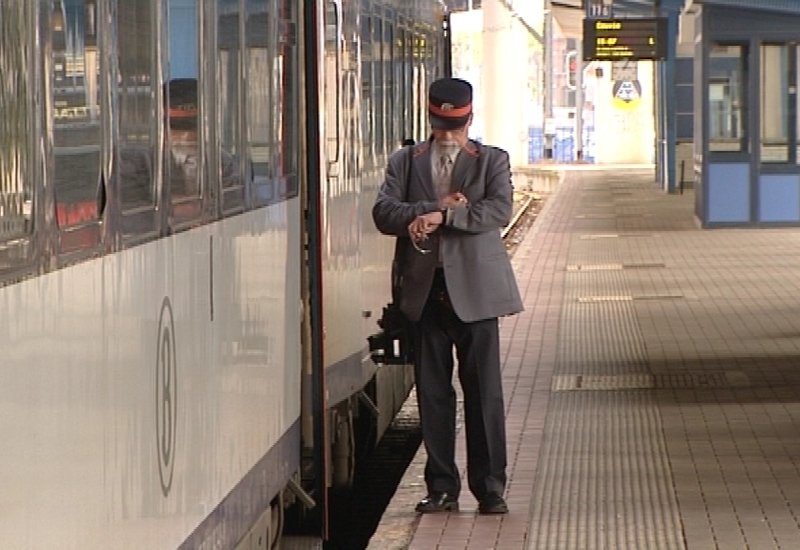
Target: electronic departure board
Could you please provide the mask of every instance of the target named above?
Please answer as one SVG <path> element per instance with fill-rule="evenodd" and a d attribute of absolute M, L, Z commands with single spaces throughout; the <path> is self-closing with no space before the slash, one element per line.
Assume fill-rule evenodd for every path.
<path fill-rule="evenodd" d="M 628 19 L 584 19 L 583 46 L 583 60 L 657 60 L 666 58 L 667 52 L 667 18 L 630 18 Z"/>

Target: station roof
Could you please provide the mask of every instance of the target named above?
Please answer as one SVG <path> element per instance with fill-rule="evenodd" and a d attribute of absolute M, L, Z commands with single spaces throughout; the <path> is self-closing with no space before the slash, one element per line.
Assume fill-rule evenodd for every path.
<path fill-rule="evenodd" d="M 585 13 L 584 0 L 551 0 L 554 16 L 564 35 L 570 38 L 582 38 L 582 23 Z M 618 17 L 652 17 L 657 15 L 656 0 L 613 0 L 613 16 Z"/>
<path fill-rule="evenodd" d="M 764 11 L 780 12 L 785 13 L 800 14 L 800 3 L 796 0 L 685 0 L 685 8 L 689 9 L 694 5 L 714 5 L 726 7 L 752 9 L 756 9 Z"/>

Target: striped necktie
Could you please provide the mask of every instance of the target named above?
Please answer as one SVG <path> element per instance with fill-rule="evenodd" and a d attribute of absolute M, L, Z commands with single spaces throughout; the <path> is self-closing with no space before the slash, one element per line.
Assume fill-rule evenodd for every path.
<path fill-rule="evenodd" d="M 449 194 L 451 181 L 453 162 L 449 155 L 442 154 L 439 159 L 437 174 L 437 190 L 440 198 Z"/>

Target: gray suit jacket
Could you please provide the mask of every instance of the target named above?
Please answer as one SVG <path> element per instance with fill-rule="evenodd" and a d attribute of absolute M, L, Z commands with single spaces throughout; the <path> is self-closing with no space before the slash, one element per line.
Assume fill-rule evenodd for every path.
<path fill-rule="evenodd" d="M 471 322 L 521 312 L 523 306 L 508 254 L 501 239 L 500 229 L 510 221 L 513 208 L 513 194 L 508 153 L 500 149 L 469 141 L 459 155 L 453 168 L 451 192 L 460 191 L 468 198 L 468 206 L 454 208 L 447 223 L 430 236 L 441 248 L 446 283 L 455 312 L 462 321 Z M 438 210 L 438 198 L 432 181 L 431 164 L 431 140 L 413 147 L 413 161 L 407 147 L 391 155 L 372 213 L 376 226 L 382 233 L 399 237 L 403 246 L 397 248 L 403 256 L 401 309 L 411 322 L 419 320 L 430 290 L 438 259 L 435 254 L 421 254 L 412 247 L 408 238 L 408 225 L 419 215 Z"/>

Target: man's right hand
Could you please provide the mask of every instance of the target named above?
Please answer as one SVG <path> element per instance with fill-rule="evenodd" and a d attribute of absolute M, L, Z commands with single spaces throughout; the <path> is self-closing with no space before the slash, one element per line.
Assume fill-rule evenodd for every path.
<path fill-rule="evenodd" d="M 439 209 L 458 207 L 456 206 L 466 206 L 468 203 L 466 196 L 459 192 L 455 192 L 448 195 L 441 199 L 439 203 Z"/>

